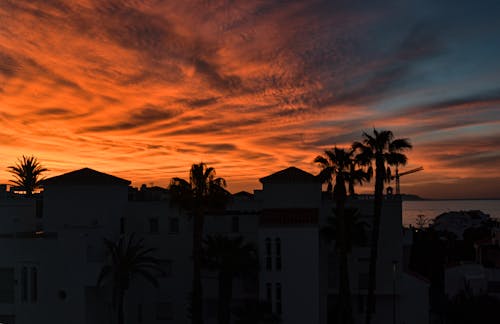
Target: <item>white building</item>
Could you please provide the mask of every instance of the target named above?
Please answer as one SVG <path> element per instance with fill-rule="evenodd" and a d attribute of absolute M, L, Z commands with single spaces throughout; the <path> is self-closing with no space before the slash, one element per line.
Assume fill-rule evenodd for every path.
<path fill-rule="evenodd" d="M 190 323 L 187 314 L 189 293 L 191 289 L 191 221 L 182 211 L 167 200 L 134 200 L 129 197 L 129 181 L 88 169 L 82 169 L 46 180 L 42 206 L 34 199 L 21 198 L 0 200 L 0 252 L 4 257 L 0 259 L 0 323 L 110 323 L 114 320 L 108 288 L 97 288 L 97 277 L 106 257 L 102 238 L 117 240 L 120 235 L 133 233 L 145 239 L 146 246 L 155 247 L 166 273 L 160 280 L 160 289 L 136 279 L 126 294 L 126 323 Z M 334 247 L 322 237 L 321 230 L 332 216 L 334 204 L 321 190 L 321 185 L 313 175 L 292 167 L 262 178 L 263 189 L 253 192 L 235 194 L 224 215 L 207 215 L 205 225 L 205 234 L 241 235 L 258 247 L 260 270 L 257 283 L 238 281 L 234 284 L 233 299 L 236 304 L 254 298 L 271 302 L 273 312 L 281 315 L 284 324 L 328 323 L 328 310 L 334 304 L 338 289 L 337 265 Z M 428 284 L 402 272 L 402 223 L 401 199 L 394 198 L 384 201 L 377 268 L 376 308 L 374 323 L 420 324 L 428 321 Z M 367 290 L 369 246 L 354 246 L 349 261 L 353 309 L 358 323 L 363 321 Z M 206 324 L 216 323 L 217 277 L 206 270 L 203 277 Z M 361 219 L 370 223 L 374 202 L 369 199 L 352 199 L 347 204 L 360 210 Z"/>

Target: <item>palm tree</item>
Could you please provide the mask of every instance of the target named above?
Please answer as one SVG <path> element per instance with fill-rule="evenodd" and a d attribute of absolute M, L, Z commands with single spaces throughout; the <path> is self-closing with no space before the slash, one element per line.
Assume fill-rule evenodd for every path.
<path fill-rule="evenodd" d="M 346 182 L 353 187 L 356 181 L 360 183 L 369 179 L 369 174 L 364 171 L 360 168 L 355 167 L 361 163 L 356 161 L 354 148 L 350 150 L 340 149 L 334 146 L 334 150 L 325 150 L 325 156 L 317 156 L 314 161 L 323 169 L 318 176 L 323 182 L 328 184 L 328 191 L 333 192 L 333 196 L 336 206 L 335 210 L 337 225 L 336 242 L 339 255 L 339 291 L 337 311 L 337 322 L 349 324 L 353 322 L 350 288 L 349 283 L 348 260 L 349 245 L 347 241 L 348 231 L 346 226 L 348 222 L 346 219 L 345 208 L 345 204 L 347 197 Z M 350 192 L 354 195 L 354 189 Z"/>
<path fill-rule="evenodd" d="M 252 244 L 248 243 L 244 243 L 243 237 L 240 236 L 233 238 L 221 235 L 216 235 L 212 236 L 208 236 L 204 243 L 204 263 L 207 268 L 218 273 L 219 290 L 218 291 L 218 316 L 219 324 L 230 324 L 230 314 L 232 298 L 232 284 L 235 277 L 242 275 L 255 275 L 258 270 L 257 248 Z"/>
<path fill-rule="evenodd" d="M 369 269 L 368 295 L 367 300 L 366 324 L 370 323 L 375 304 L 374 293 L 376 282 L 376 264 L 378 256 L 378 248 L 379 232 L 382 209 L 383 199 L 384 182 L 389 180 L 391 176 L 390 166 L 405 165 L 407 161 L 407 157 L 402 153 L 413 147 L 407 139 L 394 139 L 393 133 L 388 130 L 378 131 L 374 128 L 373 135 L 363 132 L 363 143 L 355 142 L 353 147 L 361 150 L 369 155 L 370 159 L 375 162 L 375 177 L 374 208 Z"/>
<path fill-rule="evenodd" d="M 40 164 L 36 157 L 32 156 L 22 156 L 17 162 L 14 166 L 9 166 L 8 171 L 14 175 L 15 179 L 10 181 L 25 191 L 25 197 L 31 197 L 33 192 L 40 187 L 42 181 L 41 174 L 49 170 Z"/>
<path fill-rule="evenodd" d="M 131 281 L 135 276 L 139 276 L 145 279 L 154 286 L 158 288 L 158 281 L 154 273 L 162 274 L 163 270 L 160 268 L 158 259 L 149 255 L 157 249 L 151 248 L 145 248 L 143 244 L 143 239 L 136 241 L 134 239 L 134 234 L 132 234 L 127 241 L 124 237 L 120 237 L 117 243 L 104 239 L 105 246 L 110 257 L 109 262 L 103 266 L 99 275 L 97 283 L 99 287 L 105 280 L 111 281 L 112 289 L 113 307 L 117 307 L 117 324 L 124 324 L 124 302 L 125 294 L 129 287 Z"/>
<path fill-rule="evenodd" d="M 372 169 L 370 165 L 370 154 L 365 150 L 360 150 L 353 144 L 349 152 L 349 169 L 348 188 L 349 196 L 352 197 L 356 196 L 355 192 L 354 187 L 356 183 L 362 186 L 364 182 L 369 182 L 372 177 Z"/>
<path fill-rule="evenodd" d="M 202 244 L 204 220 L 205 212 L 209 209 L 216 209 L 223 208 L 231 195 L 225 190 L 226 182 L 223 178 L 216 178 L 215 168 L 207 167 L 205 163 L 198 163 L 191 166 L 189 182 L 180 178 L 173 178 L 169 187 L 172 202 L 178 204 L 185 209 L 190 211 L 193 218 L 192 253 L 193 257 L 193 280 L 191 310 L 192 314 L 192 324 L 203 324 L 202 288 L 201 279 L 202 251 Z"/>
<path fill-rule="evenodd" d="M 367 233 L 369 225 L 361 219 L 359 209 L 355 208 L 345 208 L 346 230 L 346 240 L 347 250 L 350 252 L 353 246 L 365 246 L 368 242 L 368 238 Z M 323 226 L 320 232 L 322 237 L 325 241 L 330 242 L 335 241 L 337 237 L 337 227 L 335 218 L 329 216 L 327 225 Z"/>

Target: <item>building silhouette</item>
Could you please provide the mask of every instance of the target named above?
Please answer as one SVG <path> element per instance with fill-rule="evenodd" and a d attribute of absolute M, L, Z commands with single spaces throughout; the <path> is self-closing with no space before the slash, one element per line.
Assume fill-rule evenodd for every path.
<path fill-rule="evenodd" d="M 129 181 L 87 168 L 46 179 L 42 196 L 29 199 L 9 195 L 4 188 L 0 198 L 0 290 L 0 323 L 31 323 L 114 323 L 110 286 L 97 287 L 97 277 L 107 257 L 103 238 L 114 240 L 132 233 L 144 239 L 145 247 L 154 247 L 164 273 L 159 277 L 160 287 L 155 288 L 140 280 L 133 280 L 125 301 L 126 323 L 189 323 L 189 298 L 192 281 L 192 223 L 186 212 L 171 202 L 167 190 L 160 187 L 133 189 Z M 207 213 L 205 220 L 205 234 L 222 234 L 230 237 L 243 236 L 245 241 L 254 243 L 258 247 L 259 267 L 258 277 L 236 279 L 233 288 L 233 306 L 243 306 L 254 299 L 270 304 L 272 312 L 280 316 L 284 324 L 331 323 L 335 316 L 331 311 L 335 306 L 338 293 L 338 263 L 334 244 L 324 239 L 322 231 L 333 215 L 334 201 L 322 191 L 322 186 L 315 176 L 297 168 L 290 167 L 260 179 L 262 189 L 234 194 L 225 212 Z M 374 323 L 428 323 L 428 283 L 404 271 L 401 198 L 388 196 L 384 201 L 381 225 Z M 363 323 L 367 292 L 369 245 L 353 245 L 349 260 L 349 271 L 353 310 L 356 323 Z M 217 275 L 205 269 L 203 275 L 205 323 L 217 323 Z M 347 206 L 359 210 L 360 220 L 370 225 L 374 202 L 368 197 L 347 200 Z"/>

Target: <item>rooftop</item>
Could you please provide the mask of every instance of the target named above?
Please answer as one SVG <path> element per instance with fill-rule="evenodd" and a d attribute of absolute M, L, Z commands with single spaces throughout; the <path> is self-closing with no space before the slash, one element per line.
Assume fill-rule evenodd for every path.
<path fill-rule="evenodd" d="M 55 185 L 122 185 L 127 186 L 131 184 L 131 182 L 127 180 L 104 173 L 88 168 L 82 168 L 84 169 L 77 170 L 43 180 L 43 184 L 44 186 L 57 184 Z"/>
<path fill-rule="evenodd" d="M 309 183 L 314 182 L 318 182 L 317 177 L 307 172 L 295 167 L 289 167 L 265 177 L 259 179 L 260 183 L 281 182 L 281 183 L 296 182 Z"/>

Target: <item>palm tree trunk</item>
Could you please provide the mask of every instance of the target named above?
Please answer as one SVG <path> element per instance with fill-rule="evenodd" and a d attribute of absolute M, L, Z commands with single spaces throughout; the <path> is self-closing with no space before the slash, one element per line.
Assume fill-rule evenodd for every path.
<path fill-rule="evenodd" d="M 118 293 L 118 300 L 117 319 L 117 324 L 123 324 L 125 323 L 124 318 L 124 296 L 125 294 L 123 289 L 120 289 Z"/>
<path fill-rule="evenodd" d="M 201 277 L 202 249 L 203 225 L 203 216 L 204 218 L 203 210 L 199 209 L 195 213 L 193 217 L 193 274 L 192 301 L 192 324 L 203 324 L 203 299 Z"/>
<path fill-rule="evenodd" d="M 376 162 L 376 181 L 375 186 L 374 209 L 370 256 L 368 290 L 365 324 L 370 324 L 372 316 L 375 310 L 375 300 L 376 278 L 376 269 L 378 254 L 378 246 L 380 225 L 383 199 L 383 183 L 384 181 L 383 176 L 384 162 L 377 159 Z"/>
<path fill-rule="evenodd" d="M 349 324 L 353 323 L 350 286 L 349 281 L 348 263 L 347 240 L 347 231 L 345 215 L 345 186 L 343 190 L 343 196 L 341 192 L 336 200 L 336 208 L 338 232 L 338 236 L 337 240 L 339 257 L 339 295 L 337 305 L 337 323 L 342 324 Z"/>
<path fill-rule="evenodd" d="M 354 180 L 349 180 L 349 194 L 352 198 L 353 197 L 355 196 L 354 184 Z"/>
<path fill-rule="evenodd" d="M 230 311 L 232 296 L 232 278 L 231 274 L 226 273 L 222 271 L 219 274 L 219 291 L 218 320 L 219 324 L 230 324 Z"/>

